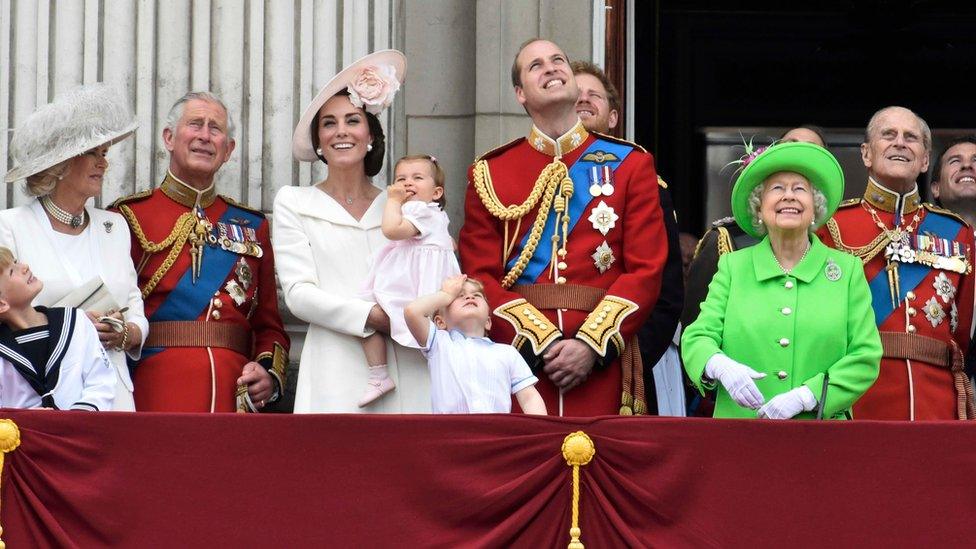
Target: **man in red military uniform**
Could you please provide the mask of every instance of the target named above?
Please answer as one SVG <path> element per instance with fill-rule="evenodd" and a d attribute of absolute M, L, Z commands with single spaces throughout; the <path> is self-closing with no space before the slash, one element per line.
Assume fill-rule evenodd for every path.
<path fill-rule="evenodd" d="M 878 380 L 853 407 L 855 419 L 895 419 L 908 420 L 973 419 L 973 393 L 963 365 L 963 350 L 968 348 L 973 310 L 973 231 L 962 219 L 950 212 L 920 201 L 916 179 L 928 169 L 932 136 L 926 123 L 912 111 L 901 107 L 888 107 L 875 113 L 868 125 L 861 155 L 870 177 L 864 197 L 844 202 L 833 217 L 820 231 L 820 238 L 827 244 L 861 257 L 872 293 L 875 314 L 884 349 Z"/>
<path fill-rule="evenodd" d="M 652 156 L 637 145 L 587 131 L 574 111 L 579 92 L 566 55 L 552 42 L 537 39 L 525 43 L 514 60 L 512 76 L 516 97 L 534 121 L 530 134 L 483 155 L 471 169 L 459 249 L 464 272 L 482 281 L 496 317 L 491 334 L 493 340 L 513 343 L 536 371 L 541 369 L 538 387 L 551 414 L 570 416 L 645 413 L 641 363 L 635 335 L 653 308 L 659 293 L 668 247 L 659 203 L 657 179 Z"/>
<path fill-rule="evenodd" d="M 170 155 L 169 170 L 159 188 L 119 200 L 114 206 L 126 217 L 133 237 L 132 251 L 150 325 L 140 364 L 135 370 L 134 391 L 137 411 L 203 412 L 259 411 L 282 395 L 289 343 L 278 311 L 273 258 L 268 223 L 263 214 L 214 193 L 214 176 L 234 150 L 231 119 L 221 100 L 206 92 L 191 92 L 179 100 L 170 111 L 168 127 L 163 130 L 163 138 Z"/>

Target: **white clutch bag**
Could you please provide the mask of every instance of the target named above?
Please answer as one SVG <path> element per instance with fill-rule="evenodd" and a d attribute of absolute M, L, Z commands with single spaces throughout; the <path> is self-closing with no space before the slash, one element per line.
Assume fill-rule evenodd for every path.
<path fill-rule="evenodd" d="M 118 310 L 119 306 L 106 287 L 100 277 L 96 276 L 71 292 L 52 306 L 57 307 L 72 307 L 81 309 L 84 311 L 95 311 L 103 313 Z"/>

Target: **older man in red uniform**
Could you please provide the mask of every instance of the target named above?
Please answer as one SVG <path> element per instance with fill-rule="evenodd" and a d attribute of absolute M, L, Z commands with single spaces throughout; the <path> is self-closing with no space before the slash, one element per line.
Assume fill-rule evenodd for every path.
<path fill-rule="evenodd" d="M 968 348 L 973 310 L 973 231 L 962 219 L 950 212 L 920 201 L 916 180 L 928 167 L 932 136 L 926 123 L 912 111 L 901 107 L 888 107 L 875 113 L 868 125 L 861 155 L 870 177 L 864 197 L 845 202 L 819 234 L 826 244 L 861 257 L 873 296 L 873 306 L 884 349 L 879 379 L 853 407 L 855 419 L 941 420 L 974 418 L 972 389 L 963 365 L 963 350 Z"/>
<path fill-rule="evenodd" d="M 553 42 L 538 39 L 527 42 L 516 56 L 511 75 L 517 98 L 534 121 L 530 134 L 483 155 L 472 167 L 459 246 L 464 272 L 482 281 L 496 317 L 491 334 L 496 341 L 513 343 L 533 367 L 541 370 L 539 389 L 551 413 L 566 416 L 645 413 L 641 364 L 635 334 L 657 302 L 668 247 L 659 201 L 653 157 L 637 145 L 586 131 L 575 112 L 579 92 L 566 54 Z"/>
<path fill-rule="evenodd" d="M 134 373 L 136 410 L 202 412 L 259 411 L 282 395 L 289 342 L 278 312 L 273 259 L 268 223 L 263 214 L 215 193 L 214 176 L 233 151 L 232 124 L 223 102 L 208 92 L 196 92 L 185 95 L 173 106 L 163 138 L 170 155 L 169 170 L 159 188 L 119 200 L 115 205 L 129 223 L 133 240 L 132 252 L 150 326 L 141 361 Z"/>

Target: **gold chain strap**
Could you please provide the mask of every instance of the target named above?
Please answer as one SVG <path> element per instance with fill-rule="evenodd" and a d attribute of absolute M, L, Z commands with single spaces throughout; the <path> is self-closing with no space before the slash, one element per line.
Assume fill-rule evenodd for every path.
<path fill-rule="evenodd" d="M 511 270 L 504 277 L 501 282 L 503 289 L 511 287 L 527 266 L 541 238 L 557 190 L 561 182 L 568 177 L 568 167 L 557 157 L 545 168 L 537 179 L 528 197 L 521 205 L 506 207 L 502 205 L 491 185 L 487 162 L 483 160 L 476 163 L 473 173 L 473 183 L 480 199 L 491 215 L 505 221 L 519 219 L 527 214 L 539 201 L 539 197 L 542 196 L 538 214 L 530 231 L 528 240 Z"/>
<path fill-rule="evenodd" d="M 832 218 L 827 221 L 828 231 L 832 239 L 838 248 L 861 259 L 862 264 L 866 264 L 879 254 L 887 245 L 890 241 L 888 235 L 883 232 L 879 233 L 871 242 L 864 246 L 855 248 L 850 246 L 843 242 L 839 227 L 835 220 Z"/>
<path fill-rule="evenodd" d="M 141 291 L 143 299 L 146 299 L 166 273 L 171 269 L 185 245 L 195 225 L 195 217 L 192 212 L 186 212 L 178 217 L 170 234 L 162 242 L 154 243 L 147 238 L 133 211 L 126 205 L 122 205 L 118 208 L 128 222 L 133 233 L 146 253 L 157 253 L 171 246 L 169 253 L 163 262 L 146 284 Z"/>

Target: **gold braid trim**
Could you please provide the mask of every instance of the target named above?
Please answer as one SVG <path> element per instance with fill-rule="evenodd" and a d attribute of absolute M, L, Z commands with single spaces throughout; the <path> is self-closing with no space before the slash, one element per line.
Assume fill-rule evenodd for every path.
<path fill-rule="evenodd" d="M 558 156 L 539 175 L 527 199 L 521 205 L 504 206 L 495 192 L 492 184 L 487 161 L 481 160 L 476 163 L 473 172 L 473 183 L 480 200 L 492 216 L 504 221 L 519 220 L 539 203 L 539 211 L 530 231 L 529 238 L 512 269 L 504 277 L 501 282 L 502 287 L 507 289 L 517 280 L 528 264 L 539 242 L 557 190 L 563 180 L 568 178 L 568 169 Z"/>
<path fill-rule="evenodd" d="M 729 230 L 724 227 L 719 227 L 716 229 L 718 232 L 717 244 L 719 256 L 729 253 L 734 250 L 731 237 Z"/>
<path fill-rule="evenodd" d="M 169 253 L 163 262 L 141 290 L 143 299 L 147 298 L 159 282 L 172 267 L 182 250 L 195 225 L 195 217 L 192 212 L 185 212 L 178 217 L 171 233 L 162 241 L 158 243 L 154 243 L 147 238 L 133 211 L 125 204 L 119 206 L 119 210 L 126 219 L 133 233 L 136 237 L 142 249 L 149 254 L 157 253 L 171 246 Z"/>
<path fill-rule="evenodd" d="M 839 225 L 832 217 L 827 222 L 828 231 L 837 248 L 853 255 L 861 259 L 862 264 L 866 264 L 879 254 L 890 242 L 889 236 L 883 232 L 879 233 L 871 242 L 862 247 L 851 247 L 842 241 Z"/>

